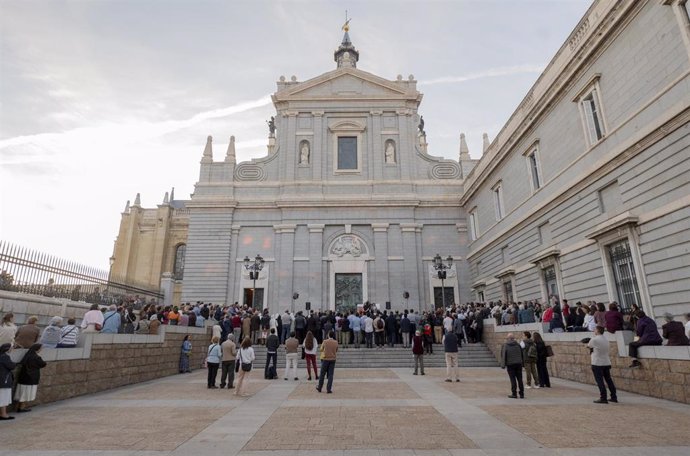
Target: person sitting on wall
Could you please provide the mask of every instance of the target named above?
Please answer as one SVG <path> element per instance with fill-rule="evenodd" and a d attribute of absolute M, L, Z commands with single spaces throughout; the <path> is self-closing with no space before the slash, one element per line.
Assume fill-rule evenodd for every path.
<path fill-rule="evenodd" d="M 673 315 L 667 312 L 663 315 L 666 322 L 662 327 L 662 337 L 668 340 L 666 345 L 671 346 L 685 346 L 689 345 L 689 341 L 684 332 L 684 327 L 682 323 L 678 321 L 674 321 Z"/>
<path fill-rule="evenodd" d="M 629 367 L 633 368 L 642 366 L 637 357 L 639 346 L 651 346 L 662 345 L 663 340 L 657 329 L 656 322 L 640 310 L 637 313 L 638 320 L 637 322 L 636 333 L 639 338 L 637 341 L 634 341 L 629 344 L 629 355 L 633 360 Z"/>

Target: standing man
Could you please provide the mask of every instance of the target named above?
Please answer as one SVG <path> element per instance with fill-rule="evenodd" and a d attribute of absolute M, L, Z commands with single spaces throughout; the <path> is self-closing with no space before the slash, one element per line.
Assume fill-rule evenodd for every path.
<path fill-rule="evenodd" d="M 530 331 L 525 331 L 523 334 L 523 339 L 521 345 L 523 349 L 523 353 L 524 365 L 526 373 L 527 389 L 531 389 L 532 379 L 534 379 L 534 388 L 538 390 L 540 382 L 536 366 L 538 355 L 536 344 L 532 339 Z"/>
<path fill-rule="evenodd" d="M 227 383 L 228 389 L 234 389 L 235 360 L 237 351 L 233 333 L 229 333 L 226 340 L 221 344 L 222 359 L 221 364 L 221 375 L 220 388 L 223 389 Z"/>
<path fill-rule="evenodd" d="M 386 328 L 388 336 L 388 346 L 393 348 L 395 344 L 397 336 L 398 323 L 396 317 L 392 311 L 386 320 Z"/>
<path fill-rule="evenodd" d="M 353 312 L 352 314 L 347 317 L 350 323 L 350 329 L 353 335 L 353 343 L 356 349 L 360 349 L 361 333 L 361 319 L 357 314 Z"/>
<path fill-rule="evenodd" d="M 298 379 L 297 373 L 298 355 L 299 342 L 295 335 L 294 331 L 290 333 L 290 337 L 285 342 L 286 360 L 286 364 L 285 375 L 284 380 L 288 380 L 291 367 L 293 370 L 294 380 L 297 381 Z"/>
<path fill-rule="evenodd" d="M 338 348 L 338 343 L 335 339 L 334 331 L 329 331 L 328 335 L 328 339 L 323 342 L 320 349 L 321 353 L 321 372 L 320 372 L 318 385 L 315 389 L 320 393 L 322 390 L 324 380 L 324 376 L 328 374 L 327 392 L 328 394 L 332 393 L 332 389 L 335 365 Z"/>
<path fill-rule="evenodd" d="M 516 341 L 513 333 L 508 333 L 506 340 L 501 349 L 501 355 L 500 364 L 501 368 L 507 369 L 511 384 L 511 390 L 512 394 L 507 397 L 512 398 L 517 398 L 518 386 L 519 388 L 519 397 L 524 400 L 524 387 L 522 377 L 522 371 L 524 363 L 522 347 Z"/>
<path fill-rule="evenodd" d="M 618 403 L 616 388 L 614 384 L 610 373 L 611 367 L 611 363 L 609 353 L 609 342 L 604 335 L 605 328 L 600 326 L 596 326 L 594 332 L 594 337 L 587 342 L 587 346 L 591 349 L 591 366 L 594 377 L 600 392 L 600 399 L 592 401 L 597 404 L 606 404 L 610 402 Z M 605 382 L 610 392 L 610 399 L 607 400 L 607 392 Z"/>
<path fill-rule="evenodd" d="M 302 311 L 298 311 L 294 317 L 294 323 L 296 336 L 301 345 L 304 341 L 306 330 L 305 332 L 306 324 L 306 319 L 303 315 Z"/>
<path fill-rule="evenodd" d="M 423 339 L 420 330 L 417 330 L 414 337 L 412 339 L 412 350 L 414 357 L 415 365 L 415 369 L 413 375 L 418 375 L 418 368 L 421 368 L 421 375 L 425 375 L 424 368 L 424 361 L 423 363 L 424 352 Z"/>
<path fill-rule="evenodd" d="M 281 343 L 285 343 L 286 339 L 287 339 L 290 332 L 291 325 L 293 317 L 290 314 L 289 310 L 285 310 L 284 314 L 282 314 L 281 318 L 282 326 Z"/>
<path fill-rule="evenodd" d="M 457 336 L 454 332 L 450 331 L 444 335 L 443 340 L 447 373 L 445 382 L 452 382 L 454 377 L 456 382 L 460 382 L 459 378 L 458 357 L 458 340 Z"/>
<path fill-rule="evenodd" d="M 366 314 L 362 316 L 362 326 L 364 327 L 366 344 L 366 348 L 373 348 L 373 343 L 374 323 L 373 319 L 368 315 Z"/>
<path fill-rule="evenodd" d="M 271 327 L 269 336 L 266 339 L 266 352 L 265 375 L 265 379 L 272 379 L 276 378 L 275 372 L 277 372 L 277 350 L 280 344 L 279 338 L 275 333 L 275 329 Z"/>
<path fill-rule="evenodd" d="M 405 310 L 403 315 L 400 321 L 400 328 L 402 336 L 402 340 L 403 348 L 409 348 L 410 344 L 410 337 L 411 323 L 408 317 L 407 309 Z"/>

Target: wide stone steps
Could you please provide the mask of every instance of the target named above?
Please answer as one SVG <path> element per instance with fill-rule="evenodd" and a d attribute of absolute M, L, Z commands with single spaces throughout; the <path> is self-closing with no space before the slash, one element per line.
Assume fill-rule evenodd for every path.
<path fill-rule="evenodd" d="M 392 348 L 386 347 L 382 349 L 373 348 L 369 349 L 363 347 L 358 349 L 354 348 L 339 348 L 337 362 L 337 368 L 414 368 L 414 359 L 411 349 L 399 347 Z M 459 352 L 459 367 L 494 367 L 499 366 L 494 356 L 484 344 L 469 344 L 462 347 Z M 425 367 L 445 367 L 445 356 L 442 345 L 434 345 L 433 354 L 424 354 L 424 361 Z M 265 347 L 255 344 L 254 349 L 256 357 L 255 364 L 257 368 L 265 365 L 266 355 Z M 285 359 L 284 347 L 282 345 L 278 350 L 278 368 L 284 367 Z M 299 359 L 299 365 L 303 366 L 306 361 Z"/>

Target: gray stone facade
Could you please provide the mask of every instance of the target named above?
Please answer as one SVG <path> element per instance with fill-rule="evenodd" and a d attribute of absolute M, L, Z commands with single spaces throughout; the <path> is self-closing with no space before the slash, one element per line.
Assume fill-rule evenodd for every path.
<path fill-rule="evenodd" d="M 684 1 L 597 1 L 593 5 L 467 179 L 462 202 L 476 231 L 468 256 L 475 299 L 524 301 L 534 299 L 547 300 L 552 293 L 575 301 L 617 301 L 627 308 L 634 302 L 658 319 L 665 311 L 677 315 L 690 311 L 690 104 L 690 23 Z M 534 185 L 532 154 L 536 149 L 538 180 Z M 593 124 L 592 102 L 600 132 Z"/>
<path fill-rule="evenodd" d="M 185 204 L 189 211 L 189 229 L 182 296 L 182 302 L 202 300 L 217 303 L 243 302 L 254 285 L 243 265 L 243 258 L 260 254 L 267 260 L 255 287 L 263 290 L 263 307 L 275 312 L 287 308 L 304 309 L 308 301 L 313 309 L 336 309 L 336 301 L 378 303 L 383 309 L 388 301 L 393 309 L 424 308 L 434 304 L 434 288 L 442 285 L 431 273 L 431 260 L 436 253 L 458 259 L 444 285 L 453 288 L 454 301 L 461 302 L 470 299 L 465 259 L 467 240 L 465 217 L 459 203 L 463 183 L 460 162 L 429 156 L 418 110 L 422 99 L 413 76 L 390 81 L 355 68 L 359 55 L 346 35 L 335 55 L 337 69 L 306 81 L 288 81 L 281 77 L 272 99 L 276 109 L 275 130 L 269 132 L 267 156 L 236 164 L 233 139 L 223 161 L 214 161 L 210 137 L 201 162 L 200 176 L 191 200 Z M 348 279 L 361 280 L 359 296 L 335 290 Z M 356 155 L 342 148 L 339 137 L 356 145 Z M 293 302 L 294 292 L 301 296 Z"/>

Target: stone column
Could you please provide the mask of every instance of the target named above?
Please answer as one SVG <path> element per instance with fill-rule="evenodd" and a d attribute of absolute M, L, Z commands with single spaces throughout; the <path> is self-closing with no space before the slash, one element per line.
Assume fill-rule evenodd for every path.
<path fill-rule="evenodd" d="M 328 272 L 323 269 L 324 263 L 322 259 L 323 245 L 323 238 L 324 224 L 308 224 L 309 236 L 309 275 L 308 292 L 304 302 L 308 301 L 312 303 L 312 309 L 317 308 L 324 309 L 324 304 L 322 297 L 322 278 Z"/>
<path fill-rule="evenodd" d="M 229 264 L 229 268 L 227 288 L 227 304 L 233 304 L 237 299 L 238 303 L 241 299 L 237 295 L 237 286 L 240 280 L 240 275 L 237 274 L 237 262 L 238 244 L 240 229 L 240 225 L 231 225 L 231 242 Z"/>
<path fill-rule="evenodd" d="M 313 130 L 314 134 L 313 139 L 313 143 L 311 153 L 311 162 L 312 176 L 313 180 L 318 182 L 322 180 L 323 171 L 322 166 L 326 159 L 325 153 L 327 153 L 326 138 L 323 131 L 323 111 L 312 111 L 313 121 Z"/>
<path fill-rule="evenodd" d="M 381 123 L 383 111 L 378 110 L 374 110 L 370 112 L 372 120 L 372 127 L 369 133 L 370 138 L 370 143 L 372 147 L 370 150 L 373 159 L 369 162 L 373 164 L 370 168 L 369 178 L 373 177 L 374 181 L 377 182 L 383 180 L 383 175 L 384 159 L 381 144 L 382 140 L 381 133 L 382 128 Z"/>
<path fill-rule="evenodd" d="M 164 295 L 162 306 L 171 306 L 173 303 L 173 295 L 174 283 L 172 273 L 166 272 L 162 274 L 160 282 L 160 287 L 161 291 Z"/>
<path fill-rule="evenodd" d="M 420 270 L 419 264 L 421 259 L 417 252 L 417 230 L 422 228 L 420 224 L 412 223 L 401 223 L 404 262 L 403 260 L 404 276 L 404 280 L 407 285 L 407 290 L 410 294 L 410 298 L 413 303 L 418 303 L 419 307 L 423 309 L 425 297 L 420 294 L 419 284 Z"/>
<path fill-rule="evenodd" d="M 280 152 L 284 156 L 286 161 L 284 170 L 285 174 L 285 181 L 291 182 L 295 180 L 295 169 L 297 165 L 297 157 L 298 151 L 296 150 L 297 146 L 294 141 L 295 136 L 296 138 L 297 119 L 298 111 L 290 111 L 286 112 L 287 116 L 287 149 Z"/>
<path fill-rule="evenodd" d="M 295 224 L 282 224 L 278 225 L 274 225 L 275 234 L 280 236 L 280 241 L 279 256 L 276 261 L 277 265 L 275 276 L 278 281 L 277 294 L 278 310 L 290 309 L 292 305 L 293 283 L 294 242 L 296 226 Z M 274 312 L 273 307 L 270 312 Z"/>
<path fill-rule="evenodd" d="M 375 257 L 373 281 L 370 282 L 374 284 L 373 291 L 373 301 L 379 303 L 385 303 L 385 301 L 391 301 L 391 297 L 389 281 L 388 248 L 388 223 L 373 223 L 372 227 L 374 234 L 374 253 Z"/>
<path fill-rule="evenodd" d="M 410 127 L 412 112 L 410 109 L 402 109 L 397 111 L 399 128 L 399 139 L 400 143 L 399 150 L 397 151 L 400 162 L 400 175 L 402 180 L 411 180 L 413 173 L 412 166 L 416 163 L 415 154 L 416 156 L 415 141 L 416 132 Z"/>

